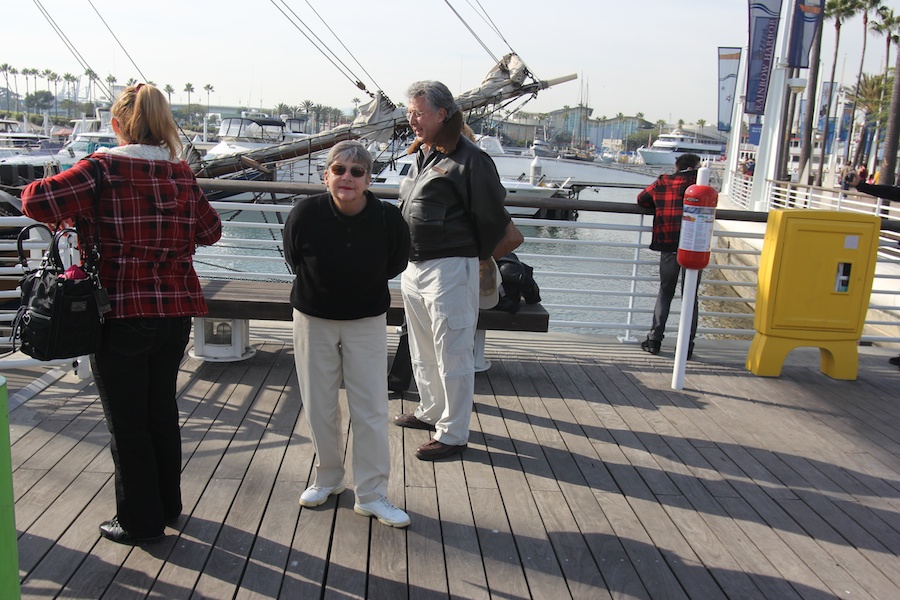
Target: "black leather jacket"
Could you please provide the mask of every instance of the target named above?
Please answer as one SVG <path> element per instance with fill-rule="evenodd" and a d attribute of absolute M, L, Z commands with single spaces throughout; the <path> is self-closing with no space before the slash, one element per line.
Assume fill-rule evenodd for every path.
<path fill-rule="evenodd" d="M 455 144 L 435 144 L 427 157 L 421 148 L 416 147 L 417 160 L 401 183 L 399 195 L 402 214 L 409 226 L 411 237 L 410 262 L 457 256 L 487 259 L 503 236 L 510 217 L 503 205 L 506 192 L 501 183 L 493 160 L 472 142 L 463 136 L 459 136 Z"/>

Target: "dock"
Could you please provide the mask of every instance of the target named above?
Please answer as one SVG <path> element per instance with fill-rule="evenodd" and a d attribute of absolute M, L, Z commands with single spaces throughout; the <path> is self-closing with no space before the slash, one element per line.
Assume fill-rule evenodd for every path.
<path fill-rule="evenodd" d="M 656 357 L 609 335 L 490 333 L 485 351 L 492 367 L 478 376 L 469 450 L 444 462 L 417 461 L 412 452 L 428 439 L 428 432 L 389 427 L 393 461 L 389 497 L 412 516 L 409 529 L 393 529 L 355 514 L 348 457 L 348 490 L 318 508 L 300 508 L 298 498 L 309 482 L 315 458 L 296 381 L 289 327 L 283 323 L 255 321 L 251 339 L 257 355 L 235 363 L 201 362 L 186 353 L 178 379 L 183 444 L 183 515 L 161 543 L 139 547 L 121 546 L 99 537 L 97 525 L 115 514 L 109 437 L 93 381 L 59 369 L 45 370 L 38 383 L 19 371 L 8 373 L 14 490 L 22 598 L 178 598 L 565 599 L 764 599 L 900 598 L 900 371 L 886 361 L 897 349 L 861 346 L 858 380 L 837 382 L 820 373 L 817 349 L 795 349 L 778 378 L 757 377 L 745 370 L 748 340 L 699 340 L 680 392 L 671 388 L 674 337 Z M 391 416 L 415 409 L 415 391 L 389 399 Z"/>

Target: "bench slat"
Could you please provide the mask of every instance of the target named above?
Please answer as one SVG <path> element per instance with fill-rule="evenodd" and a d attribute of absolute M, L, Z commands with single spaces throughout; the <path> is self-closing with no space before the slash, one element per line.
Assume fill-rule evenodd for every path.
<path fill-rule="evenodd" d="M 202 288 L 209 310 L 208 318 L 229 319 L 246 319 L 292 321 L 292 311 L 289 300 L 291 285 L 287 283 L 251 281 L 201 279 Z M 477 328 L 486 330 L 547 332 L 549 327 L 549 313 L 539 304 L 522 304 L 516 315 L 498 310 L 480 310 Z M 403 323 L 404 313 L 400 290 L 391 289 L 391 304 L 387 314 L 387 324 L 397 327 Z"/>

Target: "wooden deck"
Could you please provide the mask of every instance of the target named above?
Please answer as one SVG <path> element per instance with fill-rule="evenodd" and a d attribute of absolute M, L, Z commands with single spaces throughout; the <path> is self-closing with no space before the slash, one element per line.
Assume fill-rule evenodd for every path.
<path fill-rule="evenodd" d="M 608 338 L 560 334 L 489 334 L 487 352 L 493 367 L 478 377 L 469 451 L 443 463 L 420 462 L 412 454 L 429 433 L 390 427 L 393 461 L 390 498 L 411 513 L 412 525 L 399 531 L 354 514 L 351 490 L 315 509 L 301 508 L 296 501 L 309 480 L 314 456 L 298 395 L 287 324 L 254 321 L 255 358 L 239 363 L 201 363 L 186 355 L 179 382 L 184 454 L 184 515 L 162 544 L 131 548 L 100 539 L 96 526 L 115 512 L 108 436 L 93 381 L 46 375 L 47 388 L 18 389 L 24 382 L 19 373 L 10 373 L 12 455 L 22 598 L 349 598 L 408 599 L 439 598 L 643 598 L 900 599 L 900 373 L 885 360 L 897 350 L 862 347 L 858 381 L 834 381 L 819 373 L 817 350 L 795 350 L 779 378 L 758 378 L 743 369 L 748 342 L 700 340 L 682 391 L 671 390 L 671 347 L 657 358 Z M 412 410 L 416 395 L 390 401 L 391 414 Z"/>

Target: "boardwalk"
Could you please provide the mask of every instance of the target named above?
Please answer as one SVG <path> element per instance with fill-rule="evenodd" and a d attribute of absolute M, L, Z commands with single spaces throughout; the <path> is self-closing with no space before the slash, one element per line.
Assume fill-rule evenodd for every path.
<path fill-rule="evenodd" d="M 863 347 L 858 381 L 834 381 L 820 374 L 816 350 L 795 350 L 780 378 L 757 378 L 742 368 L 748 342 L 700 341 L 681 393 L 670 389 L 671 350 L 655 357 L 607 338 L 560 334 L 489 336 L 487 352 L 493 368 L 478 375 L 471 442 L 464 456 L 432 465 L 413 458 L 413 449 L 427 439 L 427 432 L 390 427 L 393 461 L 390 497 L 411 513 L 411 528 L 397 531 L 355 514 L 350 490 L 315 509 L 301 509 L 296 500 L 308 482 L 314 457 L 296 387 L 290 343 L 284 324 L 253 322 L 256 356 L 242 363 L 202 363 L 186 356 L 179 383 L 184 453 L 184 515 L 162 543 L 142 548 L 124 547 L 99 538 L 96 526 L 114 512 L 108 436 L 93 383 L 66 375 L 38 393 L 18 392 L 11 376 L 11 430 L 20 570 L 23 598 L 403 598 L 588 599 L 611 598 L 900 599 L 900 373 L 885 360 L 893 350 Z M 415 395 L 389 401 L 392 414 L 413 409 Z"/>

